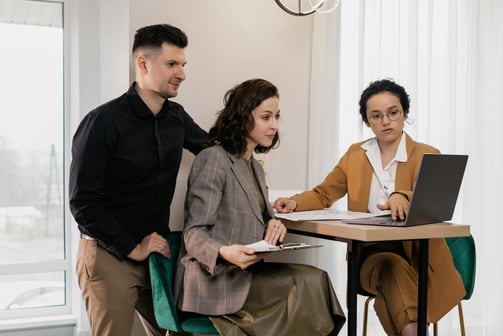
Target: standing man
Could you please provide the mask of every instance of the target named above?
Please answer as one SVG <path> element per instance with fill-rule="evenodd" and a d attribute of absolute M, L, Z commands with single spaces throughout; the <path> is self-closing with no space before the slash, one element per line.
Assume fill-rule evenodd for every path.
<path fill-rule="evenodd" d="M 154 316 L 147 259 L 150 253 L 157 252 L 170 258 L 169 246 L 161 234 L 169 231 L 170 207 L 184 147 L 197 155 L 206 140 L 207 133 L 199 127 L 180 105 L 167 99 L 177 96 L 179 86 L 185 78 L 184 67 L 186 63 L 184 49 L 188 44 L 187 36 L 178 28 L 165 24 L 159 24 L 141 28 L 135 34 L 132 53 L 136 76 L 136 80 L 125 94 L 96 108 L 84 117 L 73 138 L 72 159 L 70 170 L 70 208 L 81 232 L 81 236 L 77 260 L 77 276 L 85 303 L 93 336 L 130 336 L 135 310 L 138 314 L 148 335 L 161 335 L 165 332 L 157 326 Z"/>

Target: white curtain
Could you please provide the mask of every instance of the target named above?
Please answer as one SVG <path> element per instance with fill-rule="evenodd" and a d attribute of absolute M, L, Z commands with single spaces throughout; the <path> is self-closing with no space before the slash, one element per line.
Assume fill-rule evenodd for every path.
<path fill-rule="evenodd" d="M 361 91 L 372 81 L 383 78 L 391 78 L 404 86 L 411 97 L 411 108 L 406 131 L 415 139 L 435 146 L 445 153 L 467 153 L 470 157 L 453 222 L 470 224 L 477 245 L 477 276 L 474 293 L 471 299 L 463 302 L 467 335 L 501 335 L 500 311 L 503 307 L 503 296 L 500 283 L 503 276 L 503 265 L 499 258 L 503 235 L 503 224 L 498 213 L 502 203 L 503 174 L 499 173 L 503 165 L 503 156 L 500 151 L 503 146 L 502 130 L 503 122 L 503 0 L 342 0 L 338 10 L 330 14 L 316 14 L 314 22 L 311 106 L 309 124 L 309 159 L 308 188 L 321 182 L 350 144 L 372 136 L 371 132 L 361 123 L 358 111 L 358 102 Z M 345 293 L 345 244 L 331 244 L 333 255 L 320 254 L 319 264 L 328 269 L 336 283 L 336 291 Z M 440 335 L 459 335 L 457 310 L 453 310 L 439 322 Z M 371 313 L 369 335 L 384 335 L 376 317 Z M 344 200 L 334 206 L 346 208 Z M 334 268 L 334 261 L 340 261 Z M 358 318 L 361 326 L 361 313 Z"/>

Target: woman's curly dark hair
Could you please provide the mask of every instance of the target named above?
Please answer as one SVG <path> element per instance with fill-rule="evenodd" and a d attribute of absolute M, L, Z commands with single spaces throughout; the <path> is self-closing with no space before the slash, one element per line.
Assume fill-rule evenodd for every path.
<path fill-rule="evenodd" d="M 409 96 L 404 88 L 390 79 L 382 79 L 373 82 L 362 92 L 359 103 L 359 111 L 363 121 L 368 124 L 367 112 L 367 102 L 373 95 L 385 92 L 389 92 L 390 93 L 398 98 L 403 109 L 404 114 L 405 118 L 409 112 L 410 100 Z"/>
<path fill-rule="evenodd" d="M 238 85 L 227 91 L 224 97 L 224 108 L 219 113 L 216 121 L 210 130 L 207 146 L 220 145 L 228 152 L 232 154 L 241 154 L 246 151 L 248 134 L 255 127 L 252 111 L 268 98 L 275 97 L 279 98 L 279 94 L 277 89 L 273 84 L 266 80 L 262 79 L 250 79 Z M 279 135 L 277 131 L 271 146 L 265 147 L 259 145 L 255 148 L 255 152 L 260 153 L 268 153 L 279 141 Z"/>

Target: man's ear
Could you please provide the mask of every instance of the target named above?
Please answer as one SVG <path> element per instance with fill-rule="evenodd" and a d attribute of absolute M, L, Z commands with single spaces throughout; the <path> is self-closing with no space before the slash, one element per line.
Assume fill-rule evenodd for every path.
<path fill-rule="evenodd" d="M 137 70 L 138 68 L 139 73 L 144 75 L 145 74 L 148 72 L 147 65 L 147 59 L 145 55 L 143 54 L 141 54 L 136 57 L 136 62 L 135 62 Z"/>

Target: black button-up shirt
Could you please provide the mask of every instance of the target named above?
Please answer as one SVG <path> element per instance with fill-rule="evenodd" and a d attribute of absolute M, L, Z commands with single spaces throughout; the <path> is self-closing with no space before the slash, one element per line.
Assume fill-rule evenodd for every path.
<path fill-rule="evenodd" d="M 79 227 L 80 231 L 96 239 L 108 249 L 119 256 L 124 257 L 146 236 L 153 232 L 163 233 L 169 231 L 170 207 L 184 147 L 196 155 L 202 149 L 207 133 L 198 126 L 179 104 L 167 100 L 158 114 L 154 115 L 138 95 L 133 84 L 126 94 L 100 106 L 87 114 L 81 122 L 73 138 L 72 157 L 69 182 L 70 192 L 70 209 Z"/>

